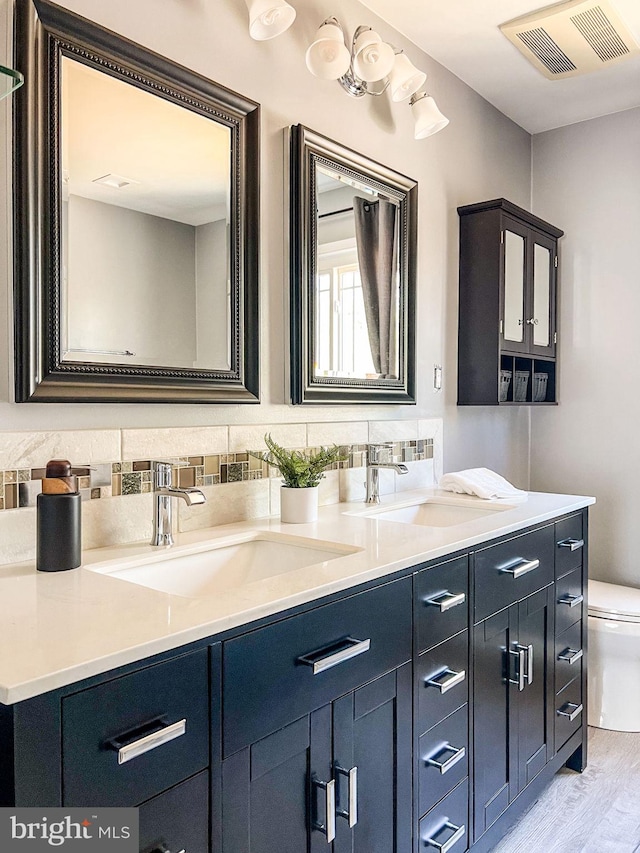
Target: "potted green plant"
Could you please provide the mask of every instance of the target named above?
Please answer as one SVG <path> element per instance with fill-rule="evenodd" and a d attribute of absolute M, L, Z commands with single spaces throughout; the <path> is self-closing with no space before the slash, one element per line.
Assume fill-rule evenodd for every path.
<path fill-rule="evenodd" d="M 281 521 L 288 523 L 303 523 L 317 520 L 318 498 L 318 486 L 327 467 L 337 462 L 344 461 L 349 457 L 337 446 L 323 447 L 316 452 L 310 452 L 286 449 L 273 440 L 270 434 L 264 436 L 267 452 L 258 452 L 250 451 L 251 455 L 278 469 L 284 481 L 281 491 Z"/>

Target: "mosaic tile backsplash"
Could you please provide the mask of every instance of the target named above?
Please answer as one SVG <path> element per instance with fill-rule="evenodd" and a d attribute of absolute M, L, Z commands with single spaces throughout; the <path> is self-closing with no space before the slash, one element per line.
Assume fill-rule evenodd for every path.
<path fill-rule="evenodd" d="M 247 452 L 241 452 L 182 456 L 168 459 L 173 465 L 173 484 L 182 488 L 219 485 L 270 478 L 280 479 L 280 475 L 276 468 L 268 465 Z M 95 500 L 101 498 L 144 494 L 152 491 L 152 460 L 142 460 L 97 464 L 79 471 L 78 486 L 83 500 Z M 0 471 L 0 510 L 35 506 L 37 496 L 41 491 L 41 481 L 45 474 L 44 468 L 20 468 Z M 430 438 L 392 442 L 390 462 L 410 462 L 428 460 L 434 458 L 434 440 Z M 366 466 L 366 444 L 341 445 L 342 453 L 348 455 L 348 460 L 331 465 L 328 470 L 358 468 Z M 317 452 L 317 448 L 299 448 L 304 452 Z"/>

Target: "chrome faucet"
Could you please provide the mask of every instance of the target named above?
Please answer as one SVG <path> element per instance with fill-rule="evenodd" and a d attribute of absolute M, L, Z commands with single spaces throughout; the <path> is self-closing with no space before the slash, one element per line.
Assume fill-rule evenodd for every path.
<path fill-rule="evenodd" d="M 152 465 L 153 487 L 153 533 L 150 545 L 157 546 L 170 546 L 174 543 L 172 531 L 172 498 L 179 498 L 185 501 L 188 506 L 206 503 L 206 497 L 200 489 L 194 488 L 178 488 L 172 486 L 172 468 L 170 462 L 154 461 Z"/>
<path fill-rule="evenodd" d="M 368 504 L 376 504 L 380 503 L 379 489 L 379 469 L 391 469 L 400 474 L 407 474 L 408 470 L 407 466 L 401 463 L 396 463 L 382 460 L 383 455 L 387 460 L 393 444 L 387 443 L 382 444 L 369 444 L 367 452 L 366 483 L 366 495 L 365 502 Z"/>

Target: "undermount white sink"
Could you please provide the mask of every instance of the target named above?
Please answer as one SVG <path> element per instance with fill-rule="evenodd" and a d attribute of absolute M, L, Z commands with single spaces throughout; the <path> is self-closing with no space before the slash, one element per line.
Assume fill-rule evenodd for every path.
<path fill-rule="evenodd" d="M 514 505 L 492 503 L 488 502 L 466 506 L 463 502 L 448 501 L 444 499 L 436 499 L 428 498 L 408 505 L 400 506 L 394 508 L 379 506 L 358 514 L 383 520 L 432 527 L 448 527 L 487 517 L 494 513 L 512 509 Z"/>
<path fill-rule="evenodd" d="M 299 537 L 269 533 L 250 533 L 243 536 L 233 536 L 174 551 L 169 549 L 119 562 L 113 562 L 85 567 L 90 571 L 96 572 L 163 592 L 188 598 L 207 598 L 252 583 L 357 552 L 362 549 L 331 542 L 316 542 Z"/>

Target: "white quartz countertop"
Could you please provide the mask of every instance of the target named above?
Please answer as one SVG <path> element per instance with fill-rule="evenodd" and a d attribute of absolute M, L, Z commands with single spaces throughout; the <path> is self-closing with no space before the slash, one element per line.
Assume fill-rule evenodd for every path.
<path fill-rule="evenodd" d="M 268 518 L 191 532 L 179 535 L 171 553 L 192 549 L 196 544 L 247 531 L 263 531 L 352 546 L 356 552 L 198 599 L 167 594 L 90 569 L 104 561 L 126 561 L 159 550 L 143 543 L 85 551 L 82 568 L 58 573 L 37 573 L 33 562 L 0 567 L 0 703 L 12 704 L 126 664 L 196 641 L 378 578 L 425 561 L 436 559 L 593 504 L 595 498 L 554 494 L 530 493 L 527 501 L 511 509 L 486 513 L 486 517 L 447 527 L 431 528 L 347 514 L 365 510 L 364 504 L 338 504 L 320 508 L 318 521 L 311 524 L 282 524 L 278 518 Z M 402 506 L 428 496 L 453 496 L 430 489 L 396 494 L 382 499 L 381 508 Z M 456 496 L 457 500 L 478 504 L 478 499 Z"/>

